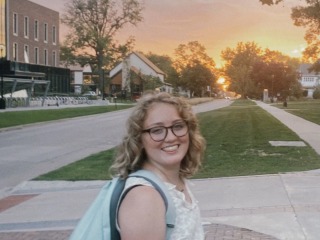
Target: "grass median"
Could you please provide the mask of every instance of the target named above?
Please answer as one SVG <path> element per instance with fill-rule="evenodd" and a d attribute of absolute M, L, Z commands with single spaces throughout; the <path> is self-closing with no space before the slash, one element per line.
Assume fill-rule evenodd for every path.
<path fill-rule="evenodd" d="M 283 107 L 283 103 L 277 103 L 273 105 L 280 108 L 281 108 L 287 111 L 288 112 L 305 119 L 320 125 L 320 99 L 314 100 L 316 99 L 305 99 L 307 100 L 299 101 L 291 101 L 289 102 L 287 107 Z"/>
<path fill-rule="evenodd" d="M 320 157 L 310 146 L 302 147 L 275 147 L 270 145 L 269 141 L 299 141 L 301 140 L 297 135 L 268 113 L 259 107 L 253 102 L 246 100 L 237 100 L 231 106 L 210 112 L 202 113 L 198 115 L 202 132 L 207 142 L 207 148 L 203 166 L 195 178 L 225 177 L 264 174 L 270 174 L 282 172 L 301 171 L 320 168 Z M 82 180 L 102 180 L 109 179 L 108 169 L 113 161 L 115 148 L 110 150 L 98 153 L 49 173 L 40 176 L 35 180 L 69 180 L 73 181 Z"/>
<path fill-rule="evenodd" d="M 132 105 L 117 105 L 117 107 L 111 105 L 106 106 L 94 106 L 70 108 L 51 109 L 41 110 L 14 111 L 10 112 L 4 112 L 0 113 L 0 128 L 4 128 L 22 125 L 43 122 L 71 118 L 89 115 L 104 113 L 112 111 L 124 109 L 132 107 Z"/>

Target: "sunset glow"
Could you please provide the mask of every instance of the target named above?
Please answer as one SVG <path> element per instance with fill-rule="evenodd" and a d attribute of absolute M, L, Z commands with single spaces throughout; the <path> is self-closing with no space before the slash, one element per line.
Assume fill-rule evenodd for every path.
<path fill-rule="evenodd" d="M 217 81 L 218 84 L 224 84 L 225 82 L 225 78 L 223 77 L 219 77 Z"/>
<path fill-rule="evenodd" d="M 294 26 L 290 16 L 292 7 L 302 3 L 298 0 L 291 0 L 276 6 L 271 6 L 261 5 L 260 0 L 243 0 L 239 1 L 231 0 L 187 0 L 183 1 L 161 0 L 146 0 L 143 14 L 145 20 L 135 27 L 129 26 L 124 29 L 116 36 L 121 43 L 130 36 L 134 36 L 136 40 L 136 50 L 146 52 L 151 52 L 162 55 L 167 55 L 174 57 L 174 50 L 181 44 L 185 44 L 191 41 L 197 41 L 205 47 L 208 54 L 216 63 L 217 67 L 223 66 L 223 63 L 220 57 L 222 51 L 228 47 L 235 48 L 239 42 L 254 42 L 263 49 L 268 48 L 271 50 L 279 51 L 286 55 L 293 57 L 301 57 L 302 50 L 306 44 L 304 40 L 305 29 Z M 65 3 L 72 0 L 58 0 L 54 1 L 40 0 L 31 0 L 34 2 L 58 11 L 62 14 Z M 60 40 L 62 41 L 67 31 L 65 27 L 61 24 L 60 31 Z"/>

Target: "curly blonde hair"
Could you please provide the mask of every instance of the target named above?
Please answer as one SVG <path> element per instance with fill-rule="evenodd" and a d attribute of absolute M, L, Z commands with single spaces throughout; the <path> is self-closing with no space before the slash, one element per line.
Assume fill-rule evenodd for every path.
<path fill-rule="evenodd" d="M 161 92 L 159 93 L 148 93 L 138 100 L 137 104 L 134 108 L 127 122 L 127 132 L 123 139 L 122 143 L 118 146 L 115 160 L 110 169 L 112 175 L 121 176 L 119 177 L 126 178 L 131 173 L 140 169 L 145 161 L 147 160 L 145 151 L 144 151 L 141 138 L 142 134 L 143 126 L 148 110 L 153 104 L 160 103 L 172 104 L 177 110 L 181 118 L 187 123 L 189 131 L 188 132 L 190 141 L 188 150 L 184 158 L 181 163 L 180 170 L 180 177 L 190 177 L 195 174 L 195 173 L 201 165 L 206 145 L 205 141 L 200 133 L 199 128 L 198 121 L 190 106 L 185 99 L 179 97 L 175 97 L 167 93 Z"/>

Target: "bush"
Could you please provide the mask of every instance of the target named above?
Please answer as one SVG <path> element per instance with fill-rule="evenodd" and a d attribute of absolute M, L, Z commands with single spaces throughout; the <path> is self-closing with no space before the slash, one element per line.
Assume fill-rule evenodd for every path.
<path fill-rule="evenodd" d="M 320 99 L 320 87 L 317 87 L 313 93 L 313 98 L 316 99 Z"/>
<path fill-rule="evenodd" d="M 303 92 L 303 97 L 307 97 L 308 96 L 308 92 L 309 91 L 305 90 Z"/>

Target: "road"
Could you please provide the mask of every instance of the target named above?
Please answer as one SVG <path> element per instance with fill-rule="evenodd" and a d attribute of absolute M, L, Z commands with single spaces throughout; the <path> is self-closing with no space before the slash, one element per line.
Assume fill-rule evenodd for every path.
<path fill-rule="evenodd" d="M 14 187 L 24 181 L 29 180 L 42 174 L 48 172 L 95 153 L 112 148 L 118 144 L 121 140 L 125 130 L 125 123 L 132 109 L 127 109 L 118 111 L 102 114 L 55 121 L 47 123 L 41 123 L 24 126 L 21 126 L 0 131 L 0 198 L 5 195 Z M 232 101 L 222 99 L 198 105 L 193 107 L 195 113 L 208 111 L 228 106 Z"/>

